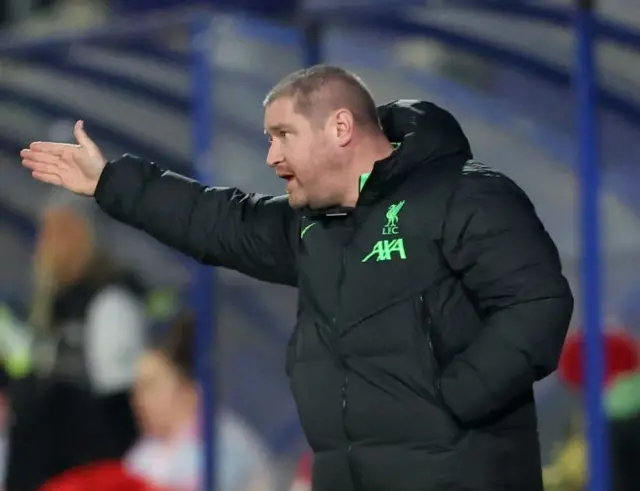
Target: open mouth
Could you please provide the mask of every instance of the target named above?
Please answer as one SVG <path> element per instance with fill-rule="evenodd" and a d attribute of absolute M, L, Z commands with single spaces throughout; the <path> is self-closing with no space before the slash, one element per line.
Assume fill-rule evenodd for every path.
<path fill-rule="evenodd" d="M 282 173 L 284 174 L 277 174 L 279 178 L 280 178 L 288 182 L 295 178 L 293 174 Z"/>

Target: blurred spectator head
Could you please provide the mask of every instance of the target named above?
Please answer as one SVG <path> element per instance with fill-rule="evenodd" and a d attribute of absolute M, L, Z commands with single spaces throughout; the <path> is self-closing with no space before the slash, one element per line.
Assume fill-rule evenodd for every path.
<path fill-rule="evenodd" d="M 637 371 L 640 366 L 640 352 L 638 342 L 633 336 L 623 330 L 604 332 L 604 385 L 609 386 L 620 377 Z M 562 381 L 574 390 L 579 390 L 583 387 L 584 379 L 584 339 L 581 331 L 568 335 L 561 357 L 559 367 L 559 375 Z"/>
<path fill-rule="evenodd" d="M 160 438 L 167 437 L 180 430 L 187 423 L 194 419 L 197 411 L 198 393 L 196 382 L 193 375 L 193 330 L 194 322 L 192 316 L 186 313 L 182 313 L 173 320 L 161 341 L 155 343 L 141 358 L 134 387 L 134 405 L 142 430 L 146 435 Z"/>
<path fill-rule="evenodd" d="M 35 266 L 37 275 L 49 277 L 53 282 L 65 284 L 74 282 L 83 274 L 93 255 L 94 244 L 92 228 L 89 219 L 82 210 L 69 204 L 55 204 L 45 209 L 40 226 L 35 253 Z"/>

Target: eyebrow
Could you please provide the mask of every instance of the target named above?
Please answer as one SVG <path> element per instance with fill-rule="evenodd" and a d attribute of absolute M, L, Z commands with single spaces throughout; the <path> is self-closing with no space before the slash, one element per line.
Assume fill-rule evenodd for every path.
<path fill-rule="evenodd" d="M 286 130 L 290 131 L 292 129 L 288 126 L 283 124 L 280 124 L 271 126 L 265 128 L 264 132 L 265 134 L 266 135 Z"/>

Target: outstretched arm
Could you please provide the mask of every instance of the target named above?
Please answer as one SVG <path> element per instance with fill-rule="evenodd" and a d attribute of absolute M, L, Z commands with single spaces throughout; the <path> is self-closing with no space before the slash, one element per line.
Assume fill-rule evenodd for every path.
<path fill-rule="evenodd" d="M 98 147 L 87 135 L 80 120 L 73 129 L 78 145 L 49 142 L 36 142 L 21 152 L 23 165 L 31 170 L 33 177 L 41 181 L 63 187 L 75 193 L 95 197 L 101 208 L 113 218 L 144 231 L 158 240 L 191 256 L 203 263 L 230 268 L 262 280 L 290 285 L 296 285 L 296 247 L 297 215 L 289 206 L 285 197 L 279 198 L 244 193 L 237 189 L 208 187 L 180 175 L 163 170 L 153 163 L 140 158 L 127 155 L 116 161 L 107 163 Z"/>
<path fill-rule="evenodd" d="M 531 388 L 534 382 L 543 378 L 556 369 L 573 309 L 573 299 L 568 283 L 562 274 L 557 249 L 538 218 L 532 205 L 522 190 L 506 177 L 496 173 L 469 173 L 461 177 L 447 217 L 443 247 L 444 253 L 452 268 L 458 273 L 484 324 L 482 332 L 467 350 L 455 358 L 444 370 L 440 381 L 442 397 L 455 416 L 465 423 L 481 419 L 504 407 Z"/>
<path fill-rule="evenodd" d="M 118 160 L 107 164 L 97 185 L 95 197 L 100 207 L 113 218 L 144 231 L 160 241 L 185 253 L 203 263 L 233 269 L 262 280 L 290 285 L 296 285 L 295 248 L 296 214 L 290 207 L 285 197 L 271 197 L 246 193 L 234 188 L 207 187 L 183 176 L 163 170 L 156 165 L 143 159 L 127 155 Z"/>

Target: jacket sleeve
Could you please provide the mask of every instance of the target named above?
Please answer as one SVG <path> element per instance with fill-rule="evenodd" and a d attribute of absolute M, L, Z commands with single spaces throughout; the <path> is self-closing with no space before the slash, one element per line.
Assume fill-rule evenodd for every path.
<path fill-rule="evenodd" d="M 261 280 L 295 286 L 297 282 L 295 250 L 297 225 L 296 214 L 285 197 L 272 197 L 244 193 L 234 188 L 206 187 L 195 181 L 160 168 L 153 163 L 126 154 L 120 159 L 107 164 L 97 186 L 95 197 L 101 209 L 114 219 L 144 231 L 159 241 L 192 257 L 204 264 L 229 268 Z"/>
<path fill-rule="evenodd" d="M 465 424 L 488 417 L 531 389 L 534 382 L 547 376 L 556 369 L 573 310 L 573 298 L 567 281 L 562 274 L 558 251 L 537 216 L 533 206 L 522 190 L 506 177 L 498 173 L 463 174 L 452 198 L 444 226 L 443 252 L 450 266 L 461 279 L 465 290 L 484 324 L 480 334 L 469 347 L 444 368 L 439 381 L 442 399 L 455 416 Z"/>

